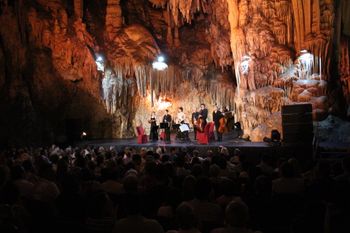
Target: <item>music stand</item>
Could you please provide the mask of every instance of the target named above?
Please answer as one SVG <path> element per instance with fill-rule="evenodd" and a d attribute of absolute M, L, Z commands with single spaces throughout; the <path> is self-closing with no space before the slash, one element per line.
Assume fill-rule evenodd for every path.
<path fill-rule="evenodd" d="M 174 130 L 175 130 L 179 129 L 180 125 L 181 124 L 174 124 L 172 125 L 173 129 Z"/>
<path fill-rule="evenodd" d="M 186 124 L 181 124 L 180 127 L 180 131 L 182 132 L 189 131 L 189 126 Z"/>
<path fill-rule="evenodd" d="M 168 124 L 169 123 L 160 123 L 160 129 L 165 129 L 169 127 Z"/>

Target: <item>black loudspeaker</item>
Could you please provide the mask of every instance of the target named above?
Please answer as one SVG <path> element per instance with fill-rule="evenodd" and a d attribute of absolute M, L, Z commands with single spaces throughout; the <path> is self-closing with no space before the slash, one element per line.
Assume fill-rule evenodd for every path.
<path fill-rule="evenodd" d="M 296 104 L 294 105 L 288 105 L 282 106 L 282 119 L 283 141 L 286 143 L 292 143 L 311 144 L 313 140 L 313 131 L 312 108 L 312 104 Z"/>

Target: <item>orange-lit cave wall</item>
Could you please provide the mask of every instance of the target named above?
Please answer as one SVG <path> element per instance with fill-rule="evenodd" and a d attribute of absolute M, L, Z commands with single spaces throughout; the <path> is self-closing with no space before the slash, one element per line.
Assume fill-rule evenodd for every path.
<path fill-rule="evenodd" d="M 211 112 L 215 103 L 227 107 L 234 111 L 235 119 L 241 122 L 246 136 L 253 141 L 260 141 L 274 129 L 281 131 L 281 107 L 286 104 L 312 103 L 314 120 L 322 120 L 331 112 L 343 117 L 349 104 L 349 34 L 350 3 L 345 0 L 219 0 L 215 1 L 193 0 L 151 0 L 147 1 L 129 0 L 74 1 L 56 0 L 0 0 L 0 110 L 1 140 L 8 143 L 53 142 L 64 142 L 69 138 L 70 122 L 76 122 L 75 131 L 86 130 L 90 138 L 119 138 L 134 137 L 134 126 L 140 121 L 146 126 L 151 112 L 155 110 L 161 119 L 162 113 L 161 100 L 167 99 L 171 104 L 168 108 L 173 116 L 181 105 L 188 116 L 201 103 L 205 103 Z M 160 53 L 165 56 L 169 68 L 163 71 L 152 70 L 152 63 Z"/>

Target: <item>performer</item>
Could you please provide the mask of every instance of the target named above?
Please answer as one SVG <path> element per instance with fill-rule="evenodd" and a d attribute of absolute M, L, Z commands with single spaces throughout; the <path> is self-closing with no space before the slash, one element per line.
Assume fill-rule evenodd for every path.
<path fill-rule="evenodd" d="M 150 125 L 151 123 L 150 130 L 150 140 L 154 141 L 158 140 L 158 128 L 156 120 L 156 115 L 154 111 L 153 111 L 151 115 L 151 117 L 149 121 Z"/>
<path fill-rule="evenodd" d="M 196 140 L 197 128 L 197 123 L 199 122 L 197 122 L 199 115 L 199 113 L 195 107 L 193 110 L 192 116 L 191 120 L 192 118 L 192 123 L 194 131 L 194 140 Z"/>
<path fill-rule="evenodd" d="M 165 113 L 164 117 L 163 115 L 163 120 L 162 122 L 166 124 L 165 131 L 165 141 L 170 142 L 170 136 L 171 130 L 170 132 L 172 119 L 171 115 L 170 115 L 168 110 L 166 108 Z"/>
<path fill-rule="evenodd" d="M 241 123 L 240 122 L 236 122 L 235 124 L 234 122 L 234 131 L 236 134 L 236 138 L 242 138 L 243 134 L 243 131 L 241 127 Z"/>
<path fill-rule="evenodd" d="M 199 115 L 201 115 L 203 119 L 205 125 L 207 123 L 208 111 L 208 110 L 203 102 L 200 107 Z"/>
<path fill-rule="evenodd" d="M 180 124 L 184 124 L 185 122 L 185 115 L 183 111 L 183 107 L 179 107 L 178 109 L 177 118 L 177 123 Z"/>
<path fill-rule="evenodd" d="M 205 129 L 206 123 L 204 121 L 203 117 L 200 115 L 199 116 L 197 121 L 196 128 L 197 132 L 204 132 L 204 127 Z"/>
<path fill-rule="evenodd" d="M 177 134 L 176 138 L 185 141 L 189 140 L 189 127 L 187 123 L 185 123 L 186 116 L 185 115 L 183 111 L 183 107 L 179 107 L 177 115 L 177 123 L 180 124 Z"/>
<path fill-rule="evenodd" d="M 234 129 L 234 116 L 233 111 L 230 111 L 227 105 L 225 108 L 224 106 L 222 113 L 224 116 L 226 120 L 226 126 L 228 131 L 230 131 Z"/>
<path fill-rule="evenodd" d="M 224 117 L 220 110 L 219 111 L 219 106 L 217 105 L 216 104 L 215 109 L 213 112 L 213 119 L 215 126 L 215 128 L 217 136 L 217 141 L 222 141 L 222 133 L 224 133 L 220 130 L 220 125 L 221 127 L 223 126 L 219 124 L 223 122 L 220 122 L 220 119 Z"/>

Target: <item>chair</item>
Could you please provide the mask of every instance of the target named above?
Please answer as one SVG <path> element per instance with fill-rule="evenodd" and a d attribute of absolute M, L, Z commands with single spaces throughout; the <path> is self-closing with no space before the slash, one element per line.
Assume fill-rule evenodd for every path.
<path fill-rule="evenodd" d="M 212 122 L 208 122 L 205 127 L 203 132 L 197 132 L 197 140 L 199 144 L 208 144 L 211 139 L 212 141 L 212 136 L 214 136 L 214 125 Z"/>
<path fill-rule="evenodd" d="M 148 142 L 148 138 L 146 134 L 145 136 L 145 133 L 143 127 L 139 126 L 140 127 L 136 127 L 137 133 L 138 134 L 137 137 L 137 143 L 140 144 L 146 143 Z"/>
<path fill-rule="evenodd" d="M 166 135 L 165 137 L 165 131 L 162 131 L 160 134 L 160 138 L 161 140 L 165 140 Z"/>

